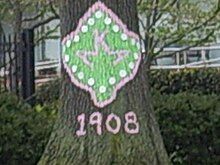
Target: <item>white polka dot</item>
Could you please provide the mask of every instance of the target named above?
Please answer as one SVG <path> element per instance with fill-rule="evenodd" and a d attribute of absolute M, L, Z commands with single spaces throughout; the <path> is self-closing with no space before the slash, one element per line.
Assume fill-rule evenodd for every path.
<path fill-rule="evenodd" d="M 80 38 L 77 34 L 74 38 L 74 42 L 79 42 Z"/>
<path fill-rule="evenodd" d="M 121 36 L 121 39 L 124 41 L 126 41 L 128 37 L 127 35 L 123 33 Z"/>
<path fill-rule="evenodd" d="M 113 77 L 112 76 L 109 80 L 109 82 L 112 86 L 113 85 L 116 83 L 116 79 Z"/>
<path fill-rule="evenodd" d="M 131 44 L 133 45 L 137 44 L 136 43 L 135 39 L 131 39 Z"/>
<path fill-rule="evenodd" d="M 94 78 L 90 78 L 88 81 L 88 85 L 91 86 L 92 86 L 96 83 L 95 82 Z"/>
<path fill-rule="evenodd" d="M 115 33 L 119 32 L 119 26 L 118 25 L 114 25 L 112 28 L 114 32 L 117 32 Z"/>
<path fill-rule="evenodd" d="M 81 79 L 85 78 L 84 77 L 84 73 L 83 72 L 79 72 L 78 74 L 78 78 Z"/>
<path fill-rule="evenodd" d="M 136 45 L 139 50 L 140 48 L 140 43 L 138 41 Z"/>
<path fill-rule="evenodd" d="M 132 69 L 134 69 L 134 63 L 132 62 L 129 63 L 129 68 Z"/>
<path fill-rule="evenodd" d="M 95 22 L 94 18 L 89 18 L 88 23 L 91 27 L 93 24 L 94 26 Z"/>
<path fill-rule="evenodd" d="M 106 91 L 106 87 L 104 86 L 100 86 L 99 91 L 101 93 L 105 93 Z"/>
<path fill-rule="evenodd" d="M 69 55 L 65 55 L 64 60 L 66 61 L 64 62 L 69 62 L 70 58 Z"/>
<path fill-rule="evenodd" d="M 134 53 L 134 59 L 137 60 L 139 56 L 138 57 L 138 53 Z"/>
<path fill-rule="evenodd" d="M 106 25 L 107 25 L 111 24 L 112 20 L 110 19 L 112 18 L 106 17 L 104 21 Z"/>
<path fill-rule="evenodd" d="M 66 46 L 69 47 L 71 46 L 71 41 L 69 39 L 66 43 Z"/>
<path fill-rule="evenodd" d="M 119 74 L 121 78 L 122 77 L 123 78 L 124 77 L 128 74 L 127 73 L 125 70 L 120 70 Z"/>
<path fill-rule="evenodd" d="M 75 65 L 73 65 L 72 67 L 72 71 L 74 74 L 77 70 L 79 68 Z"/>
<path fill-rule="evenodd" d="M 96 18 L 98 18 L 98 19 L 102 17 L 103 13 L 101 11 L 97 11 L 95 14 Z"/>
<path fill-rule="evenodd" d="M 81 31 L 84 33 L 88 32 L 88 26 L 84 25 L 83 27 L 82 25 Z"/>

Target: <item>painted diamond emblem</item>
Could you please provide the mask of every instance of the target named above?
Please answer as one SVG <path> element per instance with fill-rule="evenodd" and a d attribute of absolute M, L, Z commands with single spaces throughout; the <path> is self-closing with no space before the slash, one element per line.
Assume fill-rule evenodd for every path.
<path fill-rule="evenodd" d="M 141 59 L 140 42 L 138 35 L 133 32 L 128 30 L 127 28 L 117 16 L 101 2 L 96 2 L 84 15 L 79 21 L 77 28 L 63 39 L 62 43 L 63 51 L 63 65 L 71 79 L 72 83 L 85 90 L 90 92 L 92 100 L 97 107 L 102 108 L 111 103 L 116 98 L 117 92 L 120 89 L 128 82 L 134 78 L 139 67 Z"/>

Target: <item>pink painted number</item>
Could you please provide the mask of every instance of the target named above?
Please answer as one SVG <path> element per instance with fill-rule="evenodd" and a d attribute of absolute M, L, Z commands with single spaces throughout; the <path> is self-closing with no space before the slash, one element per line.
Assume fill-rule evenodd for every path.
<path fill-rule="evenodd" d="M 125 114 L 125 120 L 124 129 L 127 134 L 135 134 L 139 133 L 140 126 L 136 115 L 134 112 L 131 111 Z M 107 116 L 107 118 L 105 122 L 106 130 L 111 133 L 113 134 L 117 134 L 120 131 L 122 123 L 120 117 L 116 115 L 113 113 L 111 113 L 111 114 Z M 102 135 L 102 127 L 103 117 L 101 113 L 99 112 L 93 112 L 89 117 L 89 125 L 94 126 L 94 124 L 96 128 L 96 132 L 98 135 Z M 85 124 L 86 126 L 85 119 L 86 121 L 84 112 L 77 117 L 77 120 L 79 124 L 80 125 L 79 130 L 76 131 L 76 134 L 78 137 L 86 135 Z M 116 124 L 113 126 L 112 127 L 111 122 L 115 122 Z"/>
<path fill-rule="evenodd" d="M 93 112 L 95 113 L 91 114 L 89 122 L 91 125 L 98 125 L 96 127 L 96 131 L 98 135 L 101 135 L 102 133 L 101 124 L 102 126 L 102 114 L 99 112 Z"/>
<path fill-rule="evenodd" d="M 131 111 L 131 112 L 126 113 L 125 116 L 126 123 L 125 124 L 125 128 L 124 126 L 125 131 L 129 134 L 135 134 L 139 133 L 139 123 L 137 121 L 137 117 L 135 113 Z M 135 128 L 129 128 L 130 124 L 131 125 L 135 126 Z"/>
<path fill-rule="evenodd" d="M 80 137 L 80 136 L 84 136 L 86 134 L 85 125 L 85 114 L 82 114 L 78 116 L 77 119 L 77 120 L 80 124 L 80 129 L 76 131 L 76 135 Z"/>
<path fill-rule="evenodd" d="M 113 114 L 110 114 L 107 118 L 106 123 L 106 127 L 108 131 L 114 134 L 116 134 L 120 131 L 121 125 L 121 119 L 119 117 L 112 113 Z M 110 124 L 111 120 L 112 121 L 115 120 L 116 122 L 116 128 L 112 128 L 112 126 Z"/>

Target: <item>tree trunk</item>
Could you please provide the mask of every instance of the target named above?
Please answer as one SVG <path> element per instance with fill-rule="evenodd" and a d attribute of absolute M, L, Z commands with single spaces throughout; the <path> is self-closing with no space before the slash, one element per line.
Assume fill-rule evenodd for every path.
<path fill-rule="evenodd" d="M 4 33 L 1 21 L 0 22 L 0 35 L 3 35 Z"/>
<path fill-rule="evenodd" d="M 16 36 L 16 41 L 13 41 L 18 43 L 21 42 L 22 25 L 22 16 L 21 5 L 19 1 L 15 1 L 13 7 L 13 9 L 15 17 L 13 21 L 13 29 L 14 33 Z M 11 91 L 15 93 L 16 93 L 18 87 L 17 86 L 16 74 L 17 74 L 16 72 L 17 68 L 15 60 L 12 60 L 11 63 L 11 84 L 12 88 Z M 18 59 L 17 59 L 19 62 L 19 66 L 20 64 L 20 59 L 18 55 L 16 54 L 17 52 L 13 55 L 12 59 L 15 58 L 16 55 Z"/>
<path fill-rule="evenodd" d="M 118 95 L 115 101 L 109 105 L 101 109 L 94 106 L 89 94 L 83 90 L 78 88 L 71 83 L 69 78 L 66 73 L 63 73 L 63 79 L 61 101 L 63 103 L 58 120 L 55 125 L 48 144 L 42 157 L 39 163 L 40 165 L 57 164 L 73 165 L 84 164 L 104 165 L 113 164 L 123 164 L 127 165 L 133 164 L 140 165 L 138 164 L 154 165 L 158 164 L 165 165 L 169 164 L 169 161 L 154 113 L 150 99 L 147 68 L 141 64 L 141 65 L 135 79 L 126 84 L 118 93 Z M 85 136 L 81 137 L 77 137 L 75 133 L 78 127 L 77 120 L 77 116 L 84 113 L 88 116 L 94 112 L 101 112 L 105 121 L 107 115 L 113 113 L 120 117 L 124 123 L 124 115 L 131 110 L 136 113 L 140 126 L 140 130 L 138 134 L 130 135 L 125 133 L 122 129 L 118 134 L 114 135 L 107 132 L 103 126 L 103 134 L 99 136 L 92 127 L 87 125 L 86 130 L 87 132 Z M 63 37 L 76 28 L 79 19 L 96 0 L 63 0 L 60 4 L 61 24 L 61 32 Z M 136 0 L 102 0 L 112 11 L 116 13 L 127 26 L 131 30 L 138 33 L 138 20 L 137 15 Z"/>
<path fill-rule="evenodd" d="M 20 34 L 22 30 L 22 11 L 20 2 L 16 0 L 14 3 L 13 8 L 15 16 L 13 23 L 13 25 L 14 29 L 13 29 L 15 34 Z"/>

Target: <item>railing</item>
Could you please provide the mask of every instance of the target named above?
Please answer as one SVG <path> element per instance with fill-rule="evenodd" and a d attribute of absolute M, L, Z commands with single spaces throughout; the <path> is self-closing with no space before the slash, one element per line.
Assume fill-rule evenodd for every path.
<path fill-rule="evenodd" d="M 220 46 L 211 46 L 209 47 L 196 47 L 189 49 L 190 50 L 180 52 L 181 48 L 165 48 L 163 52 L 157 57 L 155 59 L 152 64 L 151 69 L 179 69 L 190 68 L 219 67 L 220 69 Z M 50 60 L 52 61 L 48 61 L 36 62 L 35 69 L 35 85 L 40 85 L 46 82 L 51 81 L 57 78 L 60 74 L 61 67 L 60 62 L 59 60 Z M 10 69 L 4 70 L 5 69 L 0 69 L 0 78 L 4 75 L 9 75 L 10 73 Z"/>
<path fill-rule="evenodd" d="M 35 84 L 38 86 L 43 84 L 47 82 L 55 80 L 57 77 L 61 75 L 61 70 L 60 66 L 61 68 L 60 61 L 58 60 L 49 60 L 51 61 L 46 61 L 36 62 L 35 69 L 35 75 L 36 79 L 35 80 Z"/>
<path fill-rule="evenodd" d="M 35 69 L 35 74 L 36 78 L 41 77 L 41 72 L 47 70 L 54 70 L 55 74 L 59 74 L 60 70 L 60 65 L 59 60 L 48 60 L 50 61 L 46 61 L 36 62 Z"/>
<path fill-rule="evenodd" d="M 175 69 L 194 68 L 202 68 L 206 67 L 208 68 L 215 67 L 219 67 L 220 69 L 220 46 L 209 46 L 207 47 L 195 47 L 185 51 L 180 51 L 184 49 L 185 48 L 165 48 L 163 52 L 157 57 L 155 59 L 152 64 L 151 69 Z M 154 50 L 157 51 L 157 50 L 158 49 Z"/>
<path fill-rule="evenodd" d="M 155 59 L 152 64 L 151 69 L 179 69 L 190 68 L 219 67 L 220 69 L 220 46 L 210 46 L 208 47 L 194 47 L 190 49 L 185 51 L 180 51 L 185 48 L 165 48 L 163 52 L 158 56 Z M 35 84 L 40 85 L 43 83 L 53 80 L 58 76 L 60 76 L 60 68 L 61 68 L 59 60 L 54 60 L 50 61 L 36 62 L 35 69 L 35 74 L 37 79 L 35 80 Z M 56 74 L 46 74 L 43 76 L 40 74 L 43 70 L 44 74 L 46 71 L 44 70 L 56 70 Z"/>

